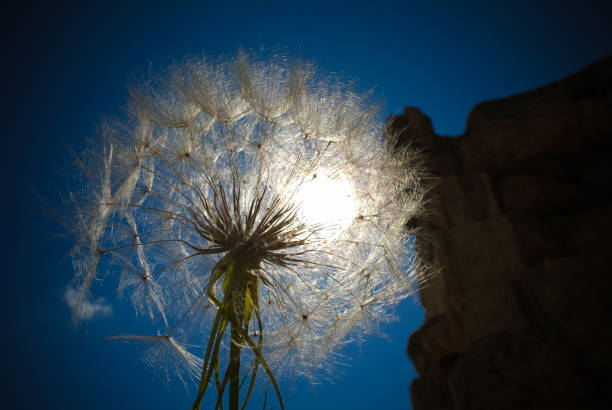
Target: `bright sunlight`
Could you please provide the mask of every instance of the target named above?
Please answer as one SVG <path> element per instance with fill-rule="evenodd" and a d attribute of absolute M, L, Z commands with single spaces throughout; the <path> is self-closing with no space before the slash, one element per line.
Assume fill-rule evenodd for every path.
<path fill-rule="evenodd" d="M 307 222 L 313 224 L 321 224 L 327 227 L 331 227 L 343 229 L 347 227 L 356 216 L 358 211 L 352 184 L 345 178 L 341 176 L 330 177 L 323 174 L 313 174 L 312 178 L 304 183 L 297 192 L 296 200 L 300 205 L 300 213 Z"/>

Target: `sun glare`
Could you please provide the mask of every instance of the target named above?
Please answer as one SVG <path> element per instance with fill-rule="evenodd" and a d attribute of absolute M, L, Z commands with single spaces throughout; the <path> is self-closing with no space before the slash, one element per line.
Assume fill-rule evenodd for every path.
<path fill-rule="evenodd" d="M 320 224 L 325 227 L 345 229 L 357 215 L 357 205 L 352 184 L 345 178 L 341 176 L 335 177 L 330 177 L 320 174 L 314 174 L 311 179 L 302 184 L 296 195 L 296 199 L 300 205 L 300 213 L 307 222 L 314 224 Z"/>

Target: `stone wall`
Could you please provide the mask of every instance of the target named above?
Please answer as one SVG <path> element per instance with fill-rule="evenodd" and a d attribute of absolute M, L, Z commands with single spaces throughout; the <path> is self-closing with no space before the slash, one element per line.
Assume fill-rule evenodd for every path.
<path fill-rule="evenodd" d="M 464 135 L 455 139 L 434 135 L 429 119 L 416 109 L 408 108 L 391 122 L 403 141 L 409 140 L 427 152 L 433 179 L 429 217 L 419 222 L 423 234 L 418 240 L 419 248 L 441 271 L 419 295 L 426 312 L 426 322 L 409 338 L 408 353 L 420 376 L 410 386 L 414 410 L 507 409 L 612 409 L 612 278 L 610 236 L 612 232 L 612 206 L 607 193 L 610 189 L 612 153 L 607 143 L 612 137 L 612 55 L 570 77 L 529 92 L 477 105 L 471 112 Z"/>

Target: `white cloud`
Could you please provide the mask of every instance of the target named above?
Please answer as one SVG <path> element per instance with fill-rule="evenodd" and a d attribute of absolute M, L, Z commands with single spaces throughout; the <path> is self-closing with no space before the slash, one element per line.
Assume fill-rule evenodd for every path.
<path fill-rule="evenodd" d="M 93 301 L 85 300 L 81 309 L 81 318 L 84 320 L 88 320 L 97 315 L 105 317 L 112 315 L 112 306 L 105 303 L 105 298 L 101 297 Z M 73 310 L 78 298 L 78 291 L 77 291 L 71 287 L 67 287 L 63 297 L 64 300 L 69 307 Z"/>

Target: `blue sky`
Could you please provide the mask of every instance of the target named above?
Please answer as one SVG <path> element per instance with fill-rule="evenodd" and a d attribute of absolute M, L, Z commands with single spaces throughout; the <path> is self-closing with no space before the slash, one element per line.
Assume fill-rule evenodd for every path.
<path fill-rule="evenodd" d="M 63 5 L 53 7 L 32 5 L 8 16 L 5 68 L 12 74 L 4 78 L 7 126 L 4 137 L 3 173 L 10 197 L 4 199 L 4 214 L 9 222 L 10 243 L 6 248 L 9 269 L 4 271 L 8 296 L 2 299 L 9 321 L 7 361 L 4 367 L 9 400 L 15 399 L 15 409 L 178 409 L 190 407 L 192 399 L 178 383 L 165 388 L 160 380 L 140 363 L 137 347 L 104 340 L 105 336 L 120 333 L 133 315 L 132 309 L 116 299 L 112 289 L 96 302 L 99 309 L 88 325 L 74 330 L 70 325 L 65 290 L 73 275 L 70 261 L 66 257 L 71 242 L 57 235 L 62 229 L 41 211 L 40 194 L 56 205 L 72 168 L 69 148 L 80 151 L 102 117 L 118 113 L 125 101 L 127 84 L 147 73 L 148 67 L 161 68 L 176 60 L 203 52 L 213 55 L 235 52 L 237 48 L 281 47 L 292 55 L 314 60 L 326 71 L 357 79 L 358 89 L 375 89 L 375 97 L 385 104 L 385 114 L 400 113 L 404 106 L 417 106 L 431 117 L 436 133 L 457 136 L 463 132 L 469 110 L 478 102 L 522 92 L 566 76 L 612 53 L 612 12 L 601 3 L 573 4 L 562 2 L 502 1 L 493 7 L 474 2 L 429 2 L 427 7 L 408 2 L 257 2 L 155 4 L 124 1 L 92 7 Z M 361 409 L 384 408 L 409 409 L 409 383 L 415 373 L 405 353 L 408 336 L 424 319 L 416 300 L 404 302 L 397 310 L 400 321 L 384 327 L 389 339 L 373 338 L 360 348 L 352 347 L 344 352 L 352 366 L 342 367 L 333 384 L 326 382 L 312 389 L 300 379 L 286 395 L 287 409 Z"/>

